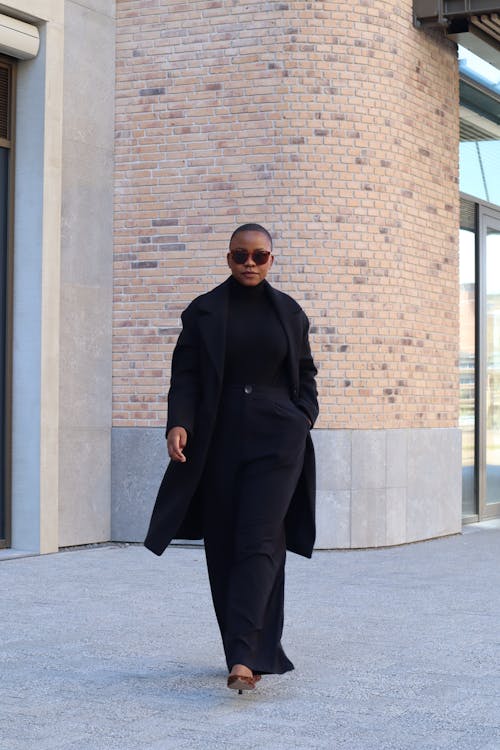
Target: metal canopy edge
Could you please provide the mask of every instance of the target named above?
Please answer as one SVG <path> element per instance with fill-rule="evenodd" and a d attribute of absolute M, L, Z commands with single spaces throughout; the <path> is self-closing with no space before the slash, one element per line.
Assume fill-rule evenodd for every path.
<path fill-rule="evenodd" d="M 417 27 L 426 26 L 441 27 L 450 39 L 466 48 L 496 67 L 500 69 L 500 5 L 499 0 L 414 0 L 413 4 L 414 14 L 414 22 Z"/>
<path fill-rule="evenodd" d="M 417 25 L 437 24 L 446 26 L 452 19 L 465 18 L 476 15 L 500 13 L 500 5 L 498 0 L 414 0 L 413 5 L 415 21 Z"/>

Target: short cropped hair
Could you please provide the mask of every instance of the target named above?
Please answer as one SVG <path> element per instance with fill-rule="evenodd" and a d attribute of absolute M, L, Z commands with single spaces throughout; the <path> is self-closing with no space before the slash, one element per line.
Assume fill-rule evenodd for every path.
<path fill-rule="evenodd" d="M 232 234 L 230 238 L 230 243 L 232 242 L 233 238 L 237 235 L 242 232 L 251 231 L 255 231 L 260 232 L 267 236 L 272 249 L 273 243 L 272 237 L 270 233 L 266 228 L 259 224 L 255 223 L 247 223 L 238 227 Z"/>

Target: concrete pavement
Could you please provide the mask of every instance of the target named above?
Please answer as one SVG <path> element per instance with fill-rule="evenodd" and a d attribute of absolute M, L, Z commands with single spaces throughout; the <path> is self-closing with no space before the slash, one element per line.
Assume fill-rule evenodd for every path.
<path fill-rule="evenodd" d="M 252 749 L 447 750 L 500 750 L 500 523 L 466 526 L 462 535 L 396 548 L 374 550 L 317 552 L 310 562 L 290 554 L 287 565 L 286 623 L 283 643 L 297 670 L 282 677 L 264 677 L 254 694 L 239 695 L 225 687 L 225 664 L 210 600 L 202 549 L 171 548 L 159 559 L 139 546 L 107 546 L 1 561 L 0 744 L 1 750 L 243 750 Z"/>

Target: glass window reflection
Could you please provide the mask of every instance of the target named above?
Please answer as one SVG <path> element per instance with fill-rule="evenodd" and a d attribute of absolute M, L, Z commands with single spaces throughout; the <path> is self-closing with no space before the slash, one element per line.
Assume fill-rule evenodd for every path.
<path fill-rule="evenodd" d="M 487 321 L 487 367 L 486 402 L 486 504 L 500 503 L 500 231 L 488 226 L 486 234 L 486 289 L 487 303 L 486 307 Z"/>
<path fill-rule="evenodd" d="M 460 229 L 460 380 L 460 414 L 459 423 L 462 430 L 462 484 L 463 512 L 464 516 L 476 514 L 475 485 L 474 475 L 475 467 L 475 307 L 476 294 L 475 289 L 475 235 L 474 226 L 470 227 L 471 213 L 463 209 L 462 214 L 465 220 L 460 222 L 467 225 Z"/>

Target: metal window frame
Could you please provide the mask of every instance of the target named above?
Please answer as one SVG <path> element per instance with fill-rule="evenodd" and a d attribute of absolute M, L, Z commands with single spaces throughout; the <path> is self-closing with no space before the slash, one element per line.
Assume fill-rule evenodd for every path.
<path fill-rule="evenodd" d="M 474 230 L 475 252 L 474 307 L 474 314 L 475 318 L 474 325 L 475 346 L 474 359 L 474 444 L 474 498 L 475 512 L 467 515 L 462 515 L 462 525 L 479 522 L 479 491 L 478 478 L 479 474 L 478 463 L 479 452 L 478 447 L 479 424 L 478 403 L 478 396 L 480 384 L 479 377 L 479 353 L 478 349 L 479 333 L 479 296 L 478 289 L 479 267 L 479 207 L 477 199 L 475 197 L 460 193 L 460 199 L 472 204 L 474 208 Z"/>
<path fill-rule="evenodd" d="M 487 372 L 486 349 L 486 239 L 485 228 L 490 218 L 496 223 L 500 222 L 500 209 L 498 205 L 481 200 L 474 196 L 460 192 L 460 198 L 474 204 L 475 222 L 475 298 L 475 392 L 474 463 L 474 481 L 476 513 L 462 517 L 462 524 L 466 524 L 500 517 L 500 503 L 487 505 L 485 501 L 486 485 L 486 459 L 485 430 L 483 426 L 486 425 L 486 388 Z"/>
<path fill-rule="evenodd" d="M 479 273 L 477 289 L 479 298 L 478 303 L 479 310 L 478 333 L 479 337 L 477 345 L 479 363 L 477 368 L 479 384 L 477 410 L 478 415 L 477 426 L 477 491 L 477 506 L 480 521 L 500 517 L 500 502 L 486 504 L 486 484 L 487 480 L 486 449 L 487 404 L 486 400 L 488 367 L 487 366 L 487 335 L 486 254 L 487 226 L 496 226 L 500 231 L 500 208 L 496 209 L 484 204 L 478 203 L 477 228 L 478 258 Z"/>
<path fill-rule="evenodd" d="M 11 547 L 12 533 L 12 499 L 11 495 L 12 479 L 11 473 L 12 457 L 12 371 L 13 349 L 13 264 L 14 240 L 13 230 L 14 222 L 14 187 L 15 165 L 15 120 L 16 98 L 16 69 L 17 61 L 11 57 L 0 55 L 0 65 L 8 67 L 10 76 L 9 87 L 9 139 L 0 139 L 0 146 L 10 148 L 9 169 L 7 229 L 6 288 L 6 330 L 4 388 L 5 410 L 4 439 L 4 481 L 2 490 L 5 504 L 5 523 L 6 531 L 5 538 L 0 538 L 0 549 Z"/>

